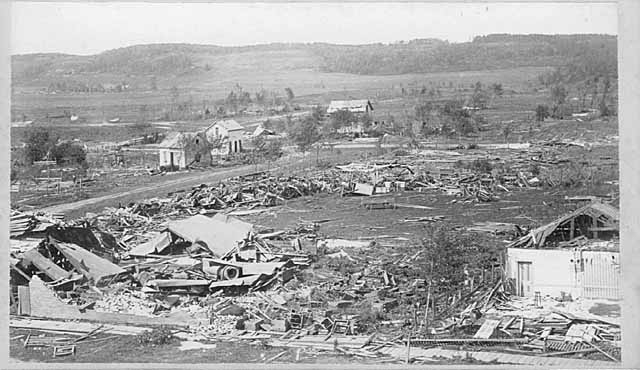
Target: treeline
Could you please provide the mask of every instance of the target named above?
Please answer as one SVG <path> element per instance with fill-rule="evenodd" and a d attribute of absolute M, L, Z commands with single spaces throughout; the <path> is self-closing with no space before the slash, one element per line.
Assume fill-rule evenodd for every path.
<path fill-rule="evenodd" d="M 212 45 L 184 44 L 153 44 L 137 45 L 109 50 L 95 55 L 83 56 L 54 53 L 16 55 L 12 56 L 12 76 L 14 81 L 33 80 L 49 74 L 64 75 L 70 75 L 78 73 L 106 73 L 147 75 L 152 74 L 180 74 L 195 68 L 208 70 L 212 67 L 198 65 L 197 60 L 201 57 L 253 51 L 272 51 L 304 48 L 306 44 L 294 44 L 274 43 L 262 45 L 235 47 L 224 47 Z"/>
<path fill-rule="evenodd" d="M 477 36 L 472 42 L 462 43 L 450 43 L 438 40 L 416 40 L 406 43 L 359 45 L 361 46 L 346 46 L 323 44 L 313 44 L 313 49 L 322 62 L 320 67 L 327 72 L 335 72 L 361 74 L 392 74 L 495 69 L 525 66 L 564 66 L 567 60 L 573 60 L 579 58 L 604 58 L 607 65 L 616 64 L 617 40 L 615 36 L 599 35 L 500 35 Z"/>
<path fill-rule="evenodd" d="M 312 54 L 322 71 L 372 75 L 494 69 L 527 66 L 564 66 L 569 61 L 592 58 L 603 59 L 609 69 L 617 63 L 617 37 L 607 35 L 518 35 L 497 34 L 476 37 L 472 42 L 452 43 L 436 39 L 418 39 L 406 42 L 398 42 L 390 44 L 338 45 L 324 43 L 296 44 L 279 43 L 237 47 L 223 47 L 211 45 L 177 44 L 160 44 L 138 45 L 110 50 L 92 56 L 79 56 L 60 54 L 40 54 L 18 55 L 12 57 L 13 82 L 36 79 L 48 74 L 69 75 L 76 73 L 107 73 L 149 75 L 154 74 L 179 74 L 191 70 L 207 69 L 202 63 L 203 58 L 219 55 L 248 52 L 298 50 Z"/>
<path fill-rule="evenodd" d="M 174 51 L 170 48 L 148 48 L 144 46 L 116 49 L 92 56 L 44 55 L 40 57 L 14 56 L 12 60 L 12 77 L 14 81 L 33 80 L 50 74 L 59 75 L 70 75 L 88 73 L 111 73 L 125 75 L 173 74 L 182 73 L 191 69 L 194 65 L 194 59 L 192 55 L 178 50 Z"/>
<path fill-rule="evenodd" d="M 123 92 L 129 90 L 130 86 L 127 82 L 113 83 L 90 83 L 69 79 L 63 80 L 50 83 L 44 91 L 48 93 L 67 92 L 99 93 L 112 92 Z"/>

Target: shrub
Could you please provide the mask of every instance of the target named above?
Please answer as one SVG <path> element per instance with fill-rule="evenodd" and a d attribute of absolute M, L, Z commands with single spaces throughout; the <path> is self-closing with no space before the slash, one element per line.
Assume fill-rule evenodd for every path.
<path fill-rule="evenodd" d="M 64 142 L 55 146 L 51 150 L 51 155 L 58 165 L 59 164 L 69 163 L 74 164 L 84 164 L 86 161 L 86 153 L 83 147 L 76 143 L 68 142 Z"/>
<path fill-rule="evenodd" d="M 531 173 L 535 176 L 538 176 L 540 173 L 540 166 L 536 163 L 534 164 L 532 164 L 530 169 Z"/>
<path fill-rule="evenodd" d="M 147 346 L 155 346 L 160 345 L 169 344 L 175 341 L 176 339 L 171 332 L 171 330 L 163 326 L 158 327 L 150 331 L 146 331 L 141 334 L 137 335 L 137 342 L 142 345 Z"/>
<path fill-rule="evenodd" d="M 476 159 L 471 163 L 470 168 L 472 170 L 478 172 L 485 173 L 489 173 L 492 171 L 493 167 L 489 161 L 485 159 Z"/>

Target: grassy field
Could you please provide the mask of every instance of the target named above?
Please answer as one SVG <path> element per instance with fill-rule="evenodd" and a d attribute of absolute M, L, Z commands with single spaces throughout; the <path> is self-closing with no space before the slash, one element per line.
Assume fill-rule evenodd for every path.
<path fill-rule="evenodd" d="M 456 95 L 463 97 L 470 93 L 470 85 L 478 81 L 484 84 L 501 83 L 506 92 L 502 102 L 494 102 L 500 104 L 508 103 L 517 109 L 534 109 L 533 103 L 545 97 L 533 92 L 530 87 L 537 75 L 549 69 L 540 67 L 528 67 L 503 70 L 456 72 L 383 76 L 370 76 L 324 73 L 311 70 L 297 70 L 284 72 L 272 71 L 265 75 L 256 70 L 243 75 L 240 69 L 237 75 L 225 76 L 229 83 L 208 84 L 207 79 L 199 80 L 197 86 L 185 86 L 178 99 L 182 101 L 192 100 L 194 109 L 201 109 L 203 99 L 207 101 L 224 98 L 237 82 L 247 91 L 254 92 L 262 88 L 274 89 L 283 92 L 285 87 L 291 87 L 297 96 L 294 101 L 300 104 L 315 105 L 327 105 L 331 100 L 365 98 L 372 99 L 374 106 L 374 119 L 384 119 L 390 114 L 402 119 L 403 114 L 412 112 L 416 103 L 425 100 L 426 96 L 402 95 L 402 87 L 409 93 L 414 89 L 438 87 L 443 95 L 438 99 L 446 99 L 456 96 L 454 89 L 462 85 L 467 91 Z M 140 106 L 146 106 L 148 119 L 157 119 L 170 107 L 171 99 L 169 88 L 153 92 L 41 94 L 31 91 L 14 91 L 12 98 L 12 110 L 15 118 L 24 114 L 28 119 L 35 120 L 34 125 L 53 128 L 59 136 L 70 139 L 77 138 L 84 141 L 119 141 L 157 131 L 163 131 L 163 127 L 151 125 L 133 125 L 140 115 Z M 81 123 L 72 123 L 67 119 L 45 119 L 46 115 L 62 114 L 66 110 L 80 116 Z M 18 145 L 23 139 L 26 127 L 12 127 L 11 145 Z M 189 121 L 173 126 L 178 129 L 204 127 L 211 121 Z M 118 116 L 123 123 L 117 127 L 92 125 Z M 268 117 L 236 117 L 240 121 L 263 119 Z M 265 85 L 265 81 L 272 81 L 273 85 Z"/>
<path fill-rule="evenodd" d="M 401 88 L 443 85 L 463 85 L 468 88 L 470 84 L 480 81 L 484 84 L 497 82 L 502 83 L 505 89 L 521 90 L 524 85 L 549 68 L 539 67 L 525 67 L 505 70 L 455 72 L 380 76 L 370 76 L 319 72 L 312 70 L 264 71 L 256 70 L 221 76 L 204 76 L 195 81 L 184 81 L 185 85 L 177 85 L 179 92 L 178 101 L 191 101 L 199 110 L 203 100 L 210 102 L 223 98 L 238 84 L 245 90 L 253 94 L 261 89 L 274 90 L 284 96 L 284 88 L 290 87 L 298 97 L 295 102 L 314 104 L 328 104 L 331 99 L 358 98 L 368 98 L 374 100 L 400 95 Z M 135 120 L 141 105 L 147 105 L 150 112 L 169 105 L 172 100 L 170 92 L 171 86 L 165 86 L 156 91 L 145 91 L 114 93 L 71 93 L 45 94 L 16 87 L 12 96 L 12 111 L 15 118 L 24 114 L 30 119 L 42 121 L 47 113 L 51 115 L 60 114 L 65 110 L 69 110 L 90 122 L 100 122 L 104 119 L 119 117 L 125 122 Z"/>

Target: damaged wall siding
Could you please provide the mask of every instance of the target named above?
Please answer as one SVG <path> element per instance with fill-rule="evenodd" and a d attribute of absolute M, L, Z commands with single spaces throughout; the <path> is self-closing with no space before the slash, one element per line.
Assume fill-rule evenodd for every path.
<path fill-rule="evenodd" d="M 516 289 L 516 294 L 524 296 L 533 296 L 537 291 L 543 296 L 561 297 L 562 293 L 571 294 L 572 298 L 597 298 L 620 299 L 619 276 L 619 252 L 552 250 L 508 248 L 507 253 L 506 272 L 508 278 L 513 279 Z"/>

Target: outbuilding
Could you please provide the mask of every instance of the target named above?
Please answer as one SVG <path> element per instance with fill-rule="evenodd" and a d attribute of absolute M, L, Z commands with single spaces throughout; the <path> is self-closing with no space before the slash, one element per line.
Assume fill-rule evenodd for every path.
<path fill-rule="evenodd" d="M 566 296 L 599 299 L 621 299 L 620 285 L 619 218 L 618 209 L 606 203 L 593 202 L 557 219 L 550 223 L 535 229 L 507 246 L 505 272 L 516 294 L 522 296 L 532 296 L 536 295 L 558 297 Z"/>
<path fill-rule="evenodd" d="M 183 169 L 195 163 L 207 162 L 211 161 L 210 144 L 203 133 L 171 133 L 158 145 L 159 159 L 159 164 L 160 168 L 175 169 Z"/>

